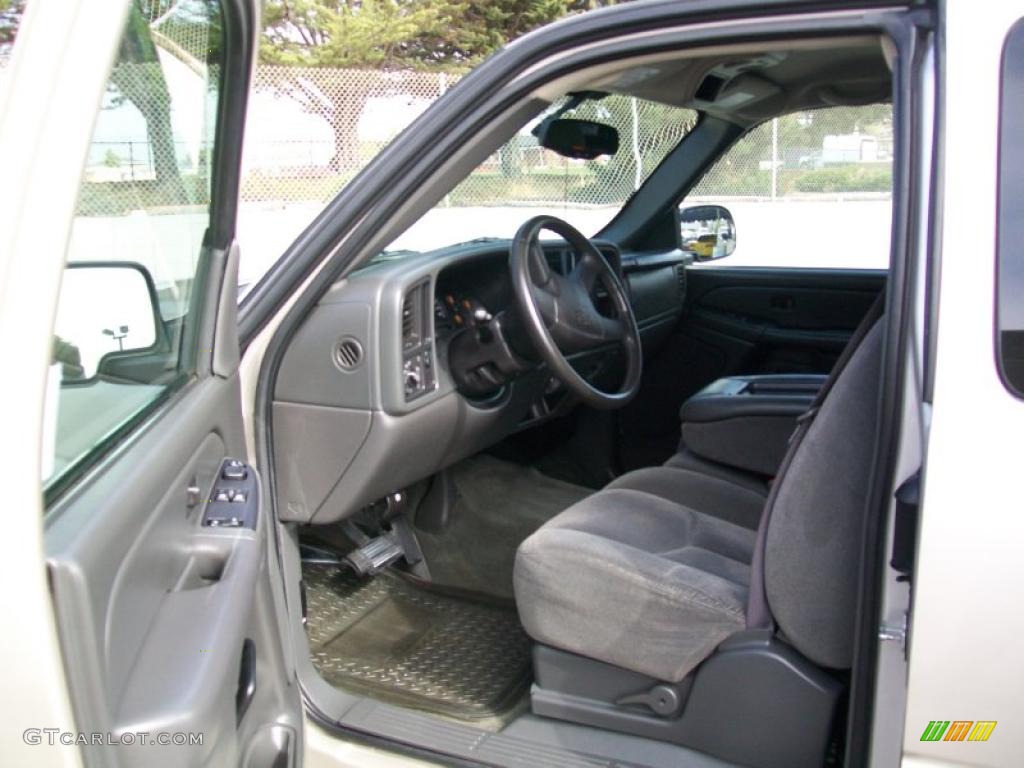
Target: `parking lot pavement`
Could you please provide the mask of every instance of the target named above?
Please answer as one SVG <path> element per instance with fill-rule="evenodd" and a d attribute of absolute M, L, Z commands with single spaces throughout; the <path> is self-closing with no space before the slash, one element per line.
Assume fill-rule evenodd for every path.
<path fill-rule="evenodd" d="M 792 198 L 775 201 L 729 200 L 724 198 L 713 201 L 728 206 L 736 220 L 737 250 L 722 265 L 836 268 L 886 268 L 890 246 L 890 201 L 882 199 L 813 200 Z M 78 217 L 70 260 L 109 259 L 109 254 L 126 251 L 114 244 L 134 239 L 133 253 L 142 253 L 141 261 L 166 280 L 190 276 L 206 222 L 205 212 L 150 214 L 139 211 L 116 217 Z M 510 237 L 527 218 L 543 213 L 564 217 L 587 234 L 592 234 L 611 218 L 618 207 L 567 208 L 557 203 L 526 207 L 435 207 L 388 247 L 392 249 L 426 250 L 480 237 Z M 324 206 L 316 202 L 283 204 L 243 203 L 239 214 L 238 237 L 242 250 L 241 283 L 252 283 L 262 275 Z"/>
<path fill-rule="evenodd" d="M 789 198 L 773 202 L 741 201 L 723 202 L 733 214 L 737 229 L 737 249 L 723 264 L 733 266 L 759 266 L 867 269 L 887 269 L 891 245 L 891 199 L 810 200 Z"/>

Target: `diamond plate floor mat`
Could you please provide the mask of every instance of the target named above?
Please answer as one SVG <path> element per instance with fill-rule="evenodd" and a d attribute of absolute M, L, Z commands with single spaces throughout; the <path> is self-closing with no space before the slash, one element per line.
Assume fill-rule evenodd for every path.
<path fill-rule="evenodd" d="M 478 603 L 422 590 L 389 573 L 366 579 L 338 567 L 306 564 L 302 567 L 307 594 L 307 632 L 314 665 L 326 681 L 343 689 L 394 703 L 465 719 L 480 719 L 493 716 L 512 706 L 530 683 L 529 641 L 521 628 L 514 609 Z"/>

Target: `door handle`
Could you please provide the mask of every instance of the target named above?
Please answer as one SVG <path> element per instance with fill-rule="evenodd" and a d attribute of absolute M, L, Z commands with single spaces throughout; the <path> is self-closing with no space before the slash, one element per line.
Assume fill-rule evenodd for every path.
<path fill-rule="evenodd" d="M 238 685 L 236 693 L 236 724 L 240 724 L 254 696 L 256 688 L 256 657 L 254 640 L 245 638 L 242 648 Z"/>

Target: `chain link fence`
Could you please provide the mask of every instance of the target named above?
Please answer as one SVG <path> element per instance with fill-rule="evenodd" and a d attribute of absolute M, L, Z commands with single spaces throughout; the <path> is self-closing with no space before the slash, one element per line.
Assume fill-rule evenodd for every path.
<path fill-rule="evenodd" d="M 247 119 L 239 228 L 252 277 L 260 275 L 331 199 L 391 140 L 460 79 L 450 73 L 257 65 Z M 216 3 L 205 0 L 136 0 L 128 23 L 138 22 L 145 50 L 121 50 L 88 155 L 78 214 L 90 218 L 122 217 L 137 210 L 194 217 L 200 227 L 209 201 L 209 170 L 218 78 L 220 29 Z M 597 232 L 699 120 L 696 112 L 617 95 L 580 105 L 566 116 L 594 119 L 617 127 L 621 145 L 616 155 L 587 162 L 563 158 L 540 147 L 529 129 L 521 130 L 444 197 L 440 207 L 468 210 L 459 222 L 475 222 L 487 234 L 500 234 L 530 208 L 567 214 L 576 209 L 585 228 Z M 755 202 L 885 200 L 891 195 L 892 113 L 888 104 L 800 112 L 763 123 L 739 140 L 690 192 L 688 200 L 738 206 Z M 741 212 L 746 220 L 777 217 L 761 206 Z M 791 211 L 796 228 L 804 227 L 808 216 Z M 436 236 L 458 238 L 447 223 Z"/>
<path fill-rule="evenodd" d="M 246 141 L 242 201 L 298 201 L 325 204 L 396 135 L 459 79 L 447 73 L 298 67 L 259 65 L 255 70 Z"/>
<path fill-rule="evenodd" d="M 210 129 L 216 115 L 216 89 L 219 77 L 218 54 L 220 23 L 218 7 L 204 0 L 137 0 L 129 8 L 123 37 L 111 73 L 86 160 L 77 212 L 79 216 L 120 216 L 139 210 L 161 213 L 177 211 L 201 213 L 209 204 Z"/>
<path fill-rule="evenodd" d="M 587 161 L 565 158 L 541 147 L 529 130 L 521 131 L 479 167 L 446 197 L 445 205 L 476 206 L 530 205 L 552 202 L 579 207 L 620 205 L 638 188 L 664 157 L 696 124 L 697 114 L 691 110 L 672 107 L 618 95 L 610 95 L 598 101 L 586 103 L 566 114 L 572 117 L 593 119 L 615 127 L 619 135 L 619 149 L 613 156 Z"/>
<path fill-rule="evenodd" d="M 246 172 L 242 193 L 244 201 L 297 201 L 326 204 L 364 165 L 458 78 L 444 73 L 404 72 L 259 66 L 256 72 L 254 114 L 246 149 Z M 842 107 L 797 113 L 762 124 L 741 139 L 692 191 L 690 196 L 769 198 L 808 195 L 887 194 L 891 187 L 892 121 L 888 104 L 868 107 Z M 614 157 L 588 161 L 568 160 L 542 148 L 528 131 L 521 131 L 482 164 L 444 199 L 447 206 L 495 206 L 549 201 L 582 206 L 619 205 L 635 191 L 663 158 L 695 126 L 696 112 L 615 95 L 572 112 L 576 116 L 593 117 L 618 128 L 621 148 Z M 292 126 L 288 136 L 272 137 L 260 129 L 262 110 Z"/>
<path fill-rule="evenodd" d="M 893 138 L 891 105 L 880 104 L 858 107 L 836 107 L 795 113 L 768 121 L 755 128 L 737 142 L 691 191 L 688 197 L 701 199 L 744 198 L 761 200 L 854 195 L 887 197 L 891 194 Z"/>
<path fill-rule="evenodd" d="M 323 206 L 407 125 L 459 79 L 449 73 L 291 67 L 259 65 L 255 73 L 245 149 L 245 171 L 241 192 L 243 203 L 299 203 Z M 97 132 L 87 161 L 86 182 L 142 186 L 174 176 L 181 180 L 184 204 L 205 204 L 210 146 L 207 136 L 183 141 L 170 130 L 175 120 L 176 92 L 216 82 L 214 57 L 218 27 L 201 17 L 212 5 L 196 0 L 150 0 L 138 3 L 157 53 L 153 61 L 119 61 L 115 68 L 113 92 L 105 111 L 141 111 L 143 120 L 109 119 L 104 123 L 117 127 Z M 891 188 L 892 118 L 888 105 L 801 112 L 765 123 L 740 140 L 691 192 L 690 198 L 775 198 L 806 195 L 887 194 Z M 597 102 L 586 102 L 570 115 L 597 119 L 618 128 L 621 148 L 614 157 L 587 162 L 565 159 L 540 147 L 530 132 L 522 130 L 478 168 L 444 199 L 447 206 L 497 206 L 555 201 L 563 205 L 604 206 L 623 203 L 696 122 L 695 112 L 614 95 Z M 123 214 L 119 195 L 83 195 L 82 215 Z"/>

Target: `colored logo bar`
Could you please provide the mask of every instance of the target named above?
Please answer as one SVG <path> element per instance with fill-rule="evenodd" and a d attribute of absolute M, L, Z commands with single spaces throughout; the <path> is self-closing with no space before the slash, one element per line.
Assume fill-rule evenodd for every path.
<path fill-rule="evenodd" d="M 995 728 L 997 721 L 929 721 L 919 741 L 987 741 Z"/>

